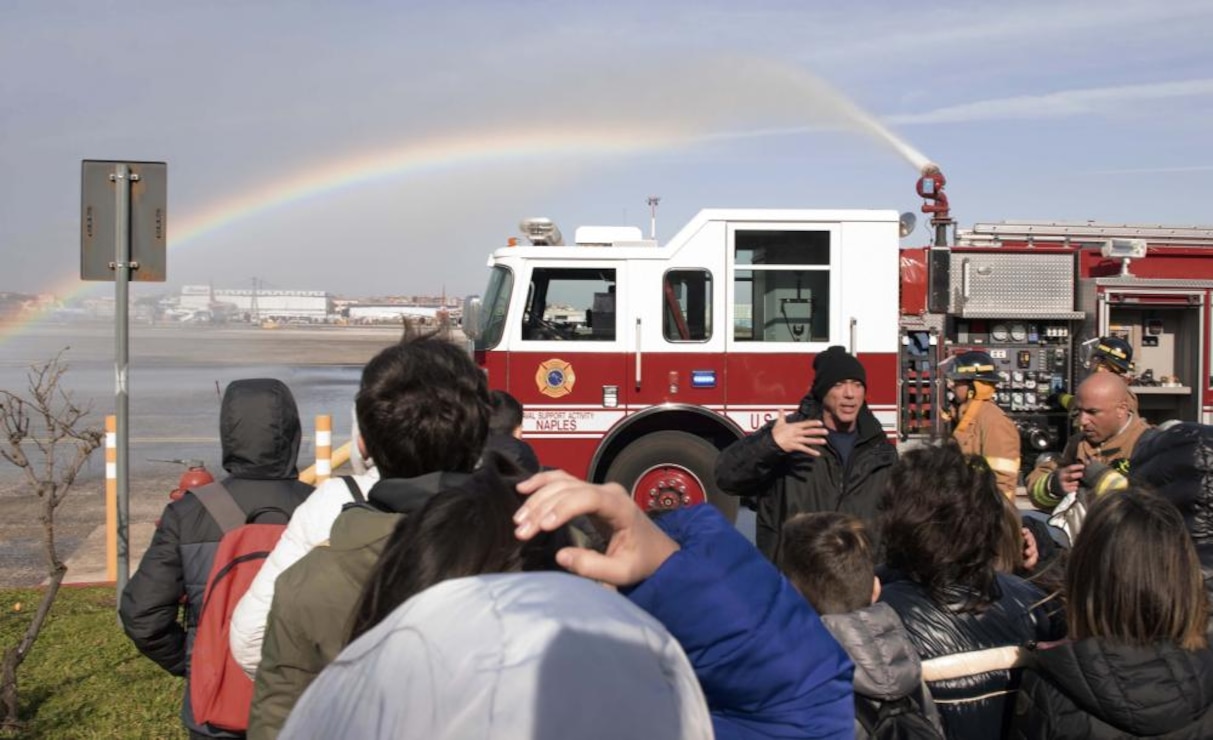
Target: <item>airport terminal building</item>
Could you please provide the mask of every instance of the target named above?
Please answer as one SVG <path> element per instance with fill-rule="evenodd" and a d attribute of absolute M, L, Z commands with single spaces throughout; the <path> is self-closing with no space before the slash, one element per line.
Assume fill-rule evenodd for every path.
<path fill-rule="evenodd" d="M 214 289 L 205 285 L 188 285 L 181 288 L 179 308 L 183 310 L 212 311 L 221 310 L 228 314 L 243 317 L 247 316 L 250 320 L 293 319 L 317 322 L 325 321 L 333 312 L 333 299 L 331 294 L 323 291 L 230 289 Z"/>

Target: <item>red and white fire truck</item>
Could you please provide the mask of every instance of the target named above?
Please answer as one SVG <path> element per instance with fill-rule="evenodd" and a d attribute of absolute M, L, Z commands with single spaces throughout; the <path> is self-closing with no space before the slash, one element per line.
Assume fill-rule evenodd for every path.
<path fill-rule="evenodd" d="M 796 405 L 810 384 L 813 357 L 830 345 L 844 345 L 867 367 L 867 403 L 893 439 L 901 441 L 947 434 L 939 412 L 946 396 L 941 367 L 958 352 L 982 347 L 997 361 L 1002 379 L 996 399 L 1022 430 L 1025 457 L 1063 445 L 1070 428 L 1054 394 L 1070 389 L 1085 375 L 1084 348 L 1100 335 L 1120 334 L 1134 346 L 1141 414 L 1154 422 L 1172 418 L 1213 423 L 1213 378 L 1209 352 L 1213 282 L 1213 229 L 1008 221 L 957 230 L 950 217 L 942 173 L 930 166 L 917 183 L 935 234 L 929 246 L 904 246 L 912 215 L 883 210 L 703 210 L 664 246 L 631 227 L 581 227 L 570 246 L 547 218 L 522 222 L 527 245 L 503 247 L 492 253 L 487 290 L 465 306 L 464 325 L 492 387 L 508 390 L 525 405 L 524 434 L 542 461 L 594 481 L 617 480 L 646 508 L 670 508 L 709 500 L 731 514 L 737 501 L 717 491 L 712 471 L 717 451 Z"/>

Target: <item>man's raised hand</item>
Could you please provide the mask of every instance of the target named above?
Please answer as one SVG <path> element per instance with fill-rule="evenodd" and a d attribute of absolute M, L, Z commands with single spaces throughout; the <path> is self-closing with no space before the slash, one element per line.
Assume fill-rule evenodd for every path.
<path fill-rule="evenodd" d="M 787 453 L 799 452 L 815 457 L 821 454 L 818 448 L 827 442 L 828 430 L 821 420 L 809 419 L 796 422 L 788 422 L 783 411 L 779 411 L 771 432 L 772 438 L 780 449 Z"/>

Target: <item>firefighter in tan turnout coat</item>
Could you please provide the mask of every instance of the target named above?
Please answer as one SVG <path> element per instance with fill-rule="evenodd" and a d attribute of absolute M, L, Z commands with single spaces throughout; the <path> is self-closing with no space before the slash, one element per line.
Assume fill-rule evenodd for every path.
<path fill-rule="evenodd" d="M 995 474 L 999 488 L 1012 502 L 1016 494 L 1020 464 L 1020 435 L 1015 425 L 997 405 L 994 400 L 996 385 L 999 380 L 992 358 L 986 352 L 972 351 L 958 355 L 948 372 L 947 376 L 959 407 L 954 415 L 956 422 L 953 435 L 964 453 L 982 456 Z"/>
<path fill-rule="evenodd" d="M 1120 375 L 1105 372 L 1091 374 L 1078 388 L 1074 403 L 1080 432 L 1072 437 L 1059 459 L 1041 456 L 1026 482 L 1029 496 L 1037 509 L 1051 512 L 1067 494 L 1085 487 L 1097 495 L 1127 487 L 1127 465 L 1135 447 L 1150 426 L 1131 410 L 1130 392 Z"/>

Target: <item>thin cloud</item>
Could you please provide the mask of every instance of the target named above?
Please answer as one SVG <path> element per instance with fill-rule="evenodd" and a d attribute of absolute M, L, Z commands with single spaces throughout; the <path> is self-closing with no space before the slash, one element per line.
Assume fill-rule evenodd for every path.
<path fill-rule="evenodd" d="M 1119 175 L 1142 174 L 1163 174 L 1186 173 L 1213 172 L 1213 163 L 1204 165 L 1174 166 L 1143 167 L 1139 168 L 1108 169 L 1094 170 L 1087 173 L 1093 175 Z"/>
<path fill-rule="evenodd" d="M 826 21 L 824 28 L 829 32 L 802 53 L 805 59 L 845 58 L 860 63 L 868 58 L 884 60 L 904 54 L 906 64 L 923 63 L 943 56 L 954 58 L 974 49 L 988 55 L 994 48 L 1025 54 L 1029 49 L 1046 48 L 1062 39 L 1069 49 L 1079 45 L 1097 45 L 1106 49 L 1109 39 L 1124 31 L 1132 34 L 1165 33 L 1173 40 L 1183 37 L 1205 38 L 1208 22 L 1213 20 L 1213 9 L 1206 0 L 1175 0 L 1171 2 L 1026 3 L 1010 4 L 995 10 L 984 4 L 944 4 L 928 8 L 882 9 L 878 15 L 853 15 L 851 7 Z M 779 28 L 801 28 L 787 23 Z M 1126 44 L 1134 37 L 1120 37 Z"/>
<path fill-rule="evenodd" d="M 1148 84 L 1079 89 L 1036 95 L 1015 96 L 970 102 L 917 113 L 897 114 L 875 117 L 885 124 L 901 126 L 1004 120 L 1037 120 L 1063 118 L 1113 111 L 1126 104 L 1175 99 L 1213 96 L 1213 78 Z M 845 124 L 823 122 L 811 125 L 715 131 L 696 137 L 701 141 L 719 141 L 802 135 L 847 129 Z M 1196 166 L 1191 171 L 1203 171 L 1206 167 Z M 1173 168 L 1169 171 L 1185 171 L 1189 168 Z M 1145 171 L 1159 171 L 1153 167 Z"/>
<path fill-rule="evenodd" d="M 1103 112 L 1127 103 L 1209 96 L 1213 95 L 1213 78 L 1148 84 L 1067 90 L 1041 95 L 1026 95 L 991 99 L 940 108 L 925 112 L 889 116 L 884 119 L 888 123 L 901 126 L 998 120 L 1034 120 L 1064 118 Z"/>

